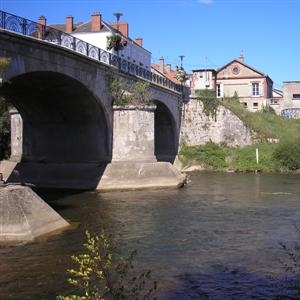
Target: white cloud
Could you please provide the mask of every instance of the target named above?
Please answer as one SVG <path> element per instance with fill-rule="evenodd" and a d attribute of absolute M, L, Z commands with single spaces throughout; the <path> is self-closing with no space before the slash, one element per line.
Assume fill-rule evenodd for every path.
<path fill-rule="evenodd" d="M 197 0 L 198 3 L 205 4 L 212 4 L 213 2 L 213 0 Z"/>

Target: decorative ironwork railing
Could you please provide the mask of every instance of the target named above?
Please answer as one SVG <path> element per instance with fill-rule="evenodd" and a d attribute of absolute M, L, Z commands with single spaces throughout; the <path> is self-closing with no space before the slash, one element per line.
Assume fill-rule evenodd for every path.
<path fill-rule="evenodd" d="M 170 80 L 154 73 L 119 56 L 97 47 L 73 36 L 69 34 L 49 26 L 44 25 L 0 10 L 0 28 L 28 36 L 64 47 L 86 56 L 119 69 L 124 72 L 144 79 L 166 88 L 180 93 L 182 89 L 181 85 L 177 84 Z"/>

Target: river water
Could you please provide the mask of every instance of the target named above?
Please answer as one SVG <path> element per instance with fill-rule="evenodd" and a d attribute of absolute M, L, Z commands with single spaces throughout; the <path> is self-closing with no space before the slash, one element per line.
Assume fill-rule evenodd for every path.
<path fill-rule="evenodd" d="M 286 287 L 286 274 L 282 264 L 286 257 L 280 246 L 280 242 L 290 245 L 297 239 L 295 225 L 300 226 L 300 175 L 259 174 L 196 173 L 191 175 L 191 183 L 182 189 L 111 192 L 104 193 L 94 192 L 71 193 L 52 191 L 38 191 L 43 198 L 66 219 L 75 224 L 73 228 L 64 232 L 26 245 L 0 247 L 0 299 L 55 299 L 56 295 L 67 293 L 71 291 L 66 279 L 66 269 L 72 266 L 70 255 L 81 252 L 85 229 L 97 234 L 103 228 L 116 239 L 121 251 L 138 250 L 136 264 L 138 269 L 152 269 L 152 278 L 158 281 L 158 299 L 274 299 L 277 295 L 291 292 Z"/>

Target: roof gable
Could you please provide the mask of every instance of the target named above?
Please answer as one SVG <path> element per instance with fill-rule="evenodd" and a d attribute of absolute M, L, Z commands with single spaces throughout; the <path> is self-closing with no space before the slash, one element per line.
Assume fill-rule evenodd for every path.
<path fill-rule="evenodd" d="M 227 78 L 256 77 L 268 77 L 265 74 L 255 69 L 241 61 L 237 59 L 234 59 L 222 67 L 218 69 L 217 70 L 217 77 L 218 79 L 223 78 Z"/>

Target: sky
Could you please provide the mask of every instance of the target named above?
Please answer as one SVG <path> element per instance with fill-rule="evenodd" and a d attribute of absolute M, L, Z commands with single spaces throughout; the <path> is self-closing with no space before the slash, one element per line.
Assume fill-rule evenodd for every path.
<path fill-rule="evenodd" d="M 100 12 L 104 21 L 113 23 L 116 19 L 113 13 L 120 12 L 124 14 L 119 21 L 129 22 L 129 34 L 132 39 L 139 37 L 143 37 L 143 47 L 152 52 L 152 62 L 157 63 L 161 57 L 174 68 L 181 63 L 179 56 L 183 55 L 183 66 L 188 72 L 199 69 L 208 68 L 216 69 L 225 65 L 243 53 L 246 64 L 270 77 L 273 81 L 274 88 L 282 89 L 283 81 L 300 81 L 300 0 L 0 0 L 0 10 L 8 12 L 35 21 L 42 15 L 47 18 L 47 24 L 65 23 L 66 16 L 73 15 L 75 23 L 81 21 L 86 22 L 90 20 L 90 15 L 95 12 Z"/>

